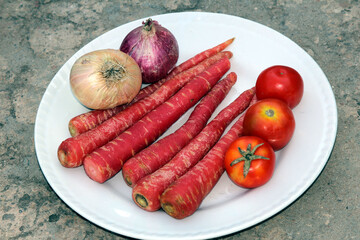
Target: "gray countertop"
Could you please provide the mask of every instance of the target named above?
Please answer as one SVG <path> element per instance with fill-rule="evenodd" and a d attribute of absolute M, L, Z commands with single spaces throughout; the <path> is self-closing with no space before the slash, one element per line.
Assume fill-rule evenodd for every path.
<path fill-rule="evenodd" d="M 306 51 L 319 65 L 327 76 L 336 98 L 338 115 L 338 130 L 334 149 L 325 168 L 311 187 L 297 200 L 284 210 L 267 220 L 245 230 L 221 237 L 221 239 L 360 239 L 360 161 L 360 86 L 359 82 L 360 68 L 360 2 L 355 0 L 305 1 L 301 0 L 287 1 L 250 1 L 222 0 L 148 1 L 105 1 L 83 0 L 70 2 L 49 0 L 34 1 L 2 0 L 0 11 L 0 69 L 0 203 L 0 239 L 126 239 L 127 237 L 115 234 L 93 224 L 80 216 L 63 202 L 52 189 L 42 173 L 37 160 L 34 144 L 34 124 L 38 107 L 46 88 L 58 70 L 76 51 L 96 37 L 118 26 L 137 19 L 158 14 L 187 11 L 212 12 L 229 14 L 252 20 L 267 26 L 290 38 Z"/>

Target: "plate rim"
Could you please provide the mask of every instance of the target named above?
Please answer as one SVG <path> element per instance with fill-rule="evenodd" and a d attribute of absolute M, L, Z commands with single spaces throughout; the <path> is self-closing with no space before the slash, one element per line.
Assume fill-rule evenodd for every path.
<path fill-rule="evenodd" d="M 87 216 L 88 214 L 81 209 L 75 210 L 76 206 L 68 199 L 64 198 L 63 194 L 58 192 L 56 188 L 51 184 L 52 180 L 49 181 L 47 174 L 45 174 L 42 163 L 40 160 L 39 155 L 41 157 L 43 153 L 39 149 L 39 137 L 41 140 L 41 135 L 39 135 L 39 130 L 41 121 L 41 111 L 44 107 L 46 95 L 52 88 L 52 82 L 71 60 L 75 55 L 82 51 L 83 48 L 109 32 L 117 28 L 112 29 L 102 34 L 83 46 L 71 57 L 65 62 L 52 79 L 48 85 L 41 99 L 35 119 L 34 130 L 34 135 L 35 151 L 39 165 L 44 176 L 49 185 L 62 201 L 78 214 L 100 227 L 111 231 L 117 234 L 139 238 L 153 239 L 161 237 L 169 238 L 174 237 L 181 237 L 185 239 L 189 239 L 201 237 L 215 237 L 222 236 L 246 229 L 256 224 L 260 223 L 277 214 L 288 207 L 305 193 L 316 181 L 325 167 L 328 161 L 334 146 L 336 138 L 338 123 L 336 100 L 330 84 L 325 74 L 313 58 L 292 40 L 286 36 L 267 26 L 248 19 L 233 15 L 220 13 L 204 12 L 179 12 L 175 13 L 168 13 L 151 16 L 153 18 L 162 17 L 166 17 L 166 15 L 182 15 L 186 14 L 215 15 L 233 18 L 238 18 L 244 21 L 248 21 L 254 24 L 258 24 L 270 30 L 275 32 L 293 43 L 301 49 L 310 59 L 316 66 L 326 80 L 327 84 L 326 88 L 328 88 L 332 102 L 328 103 L 336 107 L 327 115 L 332 119 L 333 128 L 329 136 L 329 145 L 322 151 L 326 151 L 323 164 L 319 165 L 318 168 L 313 175 L 315 177 L 312 181 L 308 181 L 307 185 L 300 190 L 283 204 L 276 209 L 276 208 L 271 211 L 259 220 L 254 218 L 253 222 L 249 223 L 244 227 L 240 229 L 235 226 L 231 226 L 228 228 L 221 231 L 206 233 L 208 234 L 203 233 L 199 235 L 189 236 L 179 236 L 159 235 L 152 237 L 147 234 L 136 233 L 125 231 L 120 232 L 104 224 L 99 223 L 98 219 Z M 145 17 L 124 24 L 118 27 L 135 22 L 148 17 Z"/>

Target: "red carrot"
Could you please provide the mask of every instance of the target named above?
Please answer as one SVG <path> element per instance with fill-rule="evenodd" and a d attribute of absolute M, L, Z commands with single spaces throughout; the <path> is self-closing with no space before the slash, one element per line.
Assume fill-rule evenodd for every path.
<path fill-rule="evenodd" d="M 163 192 L 169 185 L 193 166 L 205 155 L 218 140 L 220 138 L 228 124 L 237 116 L 246 109 L 254 95 L 254 89 L 249 89 L 243 93 L 234 101 L 217 115 L 208 125 L 165 165 L 153 173 L 139 180 L 133 189 L 132 196 L 135 203 L 140 207 L 148 211 L 157 211 L 160 207 L 160 197 Z"/>
<path fill-rule="evenodd" d="M 236 81 L 236 77 L 228 77 L 215 85 L 211 91 L 207 94 L 195 108 L 188 119 L 186 123 L 173 133 L 163 138 L 155 143 L 144 149 L 126 162 L 121 170 L 126 183 L 130 186 L 134 186 L 137 181 L 143 177 L 153 172 L 162 166 L 167 162 L 204 128 L 208 120 L 216 108 L 220 104 Z"/>
<path fill-rule="evenodd" d="M 225 57 L 193 79 L 188 83 L 172 97 L 161 105 L 143 117 L 143 118 L 112 141 L 85 157 L 84 162 L 84 168 L 89 177 L 95 181 L 102 183 L 110 178 L 120 171 L 125 161 L 153 142 L 173 124 L 181 116 L 191 107 L 195 105 L 199 99 L 203 97 L 230 68 L 229 58 Z"/>
<path fill-rule="evenodd" d="M 232 38 L 212 48 L 206 50 L 198 54 L 186 61 L 181 64 L 173 69 L 171 71 L 169 74 L 170 76 L 174 76 L 183 71 L 183 69 L 187 69 L 195 65 L 196 65 L 207 58 L 208 58 L 216 54 L 217 53 L 222 51 L 227 47 L 233 42 L 235 38 Z"/>
<path fill-rule="evenodd" d="M 148 96 L 157 90 L 168 78 L 165 78 L 140 90 L 136 96 L 131 103 L 118 106 L 113 108 L 101 110 L 94 110 L 79 115 L 72 118 L 69 122 L 68 128 L 71 135 L 73 137 L 77 136 L 89 130 L 94 128 L 103 122 L 130 106 L 134 103 Z"/>
<path fill-rule="evenodd" d="M 70 135 L 74 137 L 95 127 L 111 117 L 115 115 L 126 108 L 130 105 L 136 102 L 149 95 L 159 88 L 164 82 L 170 79 L 176 75 L 191 68 L 195 66 L 204 60 L 222 51 L 234 41 L 234 37 L 212 48 L 206 50 L 198 54 L 184 62 L 178 66 L 172 69 L 168 76 L 165 78 L 140 90 L 140 91 L 130 104 L 118 106 L 114 108 L 103 110 L 94 110 L 77 116 L 73 118 L 69 121 L 69 129 Z"/>
<path fill-rule="evenodd" d="M 242 135 L 244 114 L 234 124 L 231 128 L 207 154 L 207 155 L 186 173 L 171 184 L 162 194 L 160 198 L 161 206 L 166 213 L 177 219 L 182 219 L 193 214 L 199 207 L 203 200 L 214 187 L 225 170 L 223 164 L 224 158 L 226 151 L 232 142 Z M 254 96 L 250 104 L 251 106 L 256 100 L 256 96 Z"/>
<path fill-rule="evenodd" d="M 143 116 L 163 103 L 193 78 L 200 73 L 204 72 L 205 69 L 211 68 L 211 65 L 223 58 L 230 58 L 233 54 L 230 52 L 221 52 L 211 57 L 210 57 L 194 67 L 187 70 L 179 74 L 167 81 L 158 89 L 154 93 L 125 109 L 95 128 L 73 138 L 69 138 L 62 142 L 58 149 L 58 157 L 62 165 L 66 167 L 76 167 L 81 165 L 85 156 L 100 147 L 104 145 L 116 137 L 125 130 L 143 117 Z"/>

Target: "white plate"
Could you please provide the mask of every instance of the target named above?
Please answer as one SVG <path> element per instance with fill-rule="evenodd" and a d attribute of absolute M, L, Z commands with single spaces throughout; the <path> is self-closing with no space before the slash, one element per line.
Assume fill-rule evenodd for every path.
<path fill-rule="evenodd" d="M 252 226 L 276 214 L 297 199 L 316 179 L 324 167 L 332 151 L 337 129 L 337 110 L 334 96 L 327 78 L 313 59 L 295 43 L 272 29 L 251 21 L 233 16 L 210 13 L 187 12 L 161 15 L 151 17 L 175 34 L 180 48 L 180 63 L 200 52 L 233 37 L 235 41 L 228 49 L 234 53 L 231 70 L 238 74 L 238 81 L 214 115 L 234 99 L 238 94 L 254 85 L 258 75 L 263 69 L 276 64 L 288 65 L 298 70 L 304 81 L 305 89 L 302 101 L 294 110 L 297 125 L 293 138 L 286 148 L 277 153 L 277 164 L 273 178 L 265 186 L 248 191 L 234 186 L 225 173 L 195 214 L 182 220 L 175 220 L 162 211 L 150 213 L 142 210 L 133 203 L 131 197 L 131 190 L 124 182 L 120 173 L 104 184 L 99 184 L 89 179 L 82 168 L 68 169 L 61 166 L 57 158 L 57 149 L 61 142 L 70 136 L 67 127 L 69 119 L 87 110 L 77 102 L 70 90 L 68 77 L 72 65 L 79 56 L 96 49 L 118 48 L 122 40 L 129 31 L 141 24 L 146 18 L 134 21 L 109 31 L 87 44 L 68 60 L 51 81 L 43 97 L 38 110 L 35 126 L 35 146 L 39 163 L 45 177 L 53 189 L 64 202 L 80 215 L 97 225 L 116 233 L 131 237 L 145 239 L 175 239 L 212 238 L 232 233 Z M 186 113 L 166 133 L 172 132 L 186 120 L 190 113 Z"/>

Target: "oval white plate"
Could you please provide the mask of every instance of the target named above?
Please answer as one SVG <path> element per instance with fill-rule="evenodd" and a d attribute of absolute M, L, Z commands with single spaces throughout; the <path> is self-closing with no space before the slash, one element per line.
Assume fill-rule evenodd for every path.
<path fill-rule="evenodd" d="M 85 46 L 69 59 L 54 77 L 48 87 L 39 106 L 35 126 L 35 146 L 39 163 L 45 177 L 51 186 L 61 199 L 76 212 L 93 223 L 116 233 L 136 238 L 147 239 L 166 239 L 179 238 L 183 239 L 210 238 L 229 234 L 252 226 L 274 215 L 289 205 L 308 189 L 322 171 L 332 151 L 337 131 L 337 110 L 334 96 L 327 78 L 313 59 L 302 49 L 288 38 L 269 28 L 254 22 L 234 16 L 210 13 L 187 12 L 160 15 L 152 17 L 174 34 L 178 41 L 180 49 L 179 63 L 234 36 L 236 41 L 227 49 L 234 53 L 231 71 L 238 73 L 238 81 L 214 115 L 233 100 L 243 91 L 254 86 L 258 74 L 267 67 L 277 64 L 287 65 L 297 69 L 304 79 L 305 90 L 302 101 L 294 110 L 296 121 L 296 131 L 290 143 L 282 150 L 277 153 L 277 164 L 273 178 L 265 186 L 251 190 L 245 190 L 235 186 L 225 173 L 195 214 L 182 220 L 175 220 L 162 211 L 150 213 L 138 208 L 132 201 L 130 188 L 126 186 L 120 173 L 104 184 L 99 184 L 90 180 L 86 175 L 83 168 L 67 169 L 61 166 L 57 158 L 57 149 L 61 142 L 70 136 L 67 127 L 68 121 L 74 116 L 87 111 L 74 97 L 69 86 L 69 72 L 74 61 L 83 54 L 97 49 L 112 48 L 117 49 L 128 32 L 142 23 L 146 18 L 134 21 L 114 29 L 100 36 Z M 165 135 L 177 129 L 189 117 L 189 111 L 169 129 Z"/>

